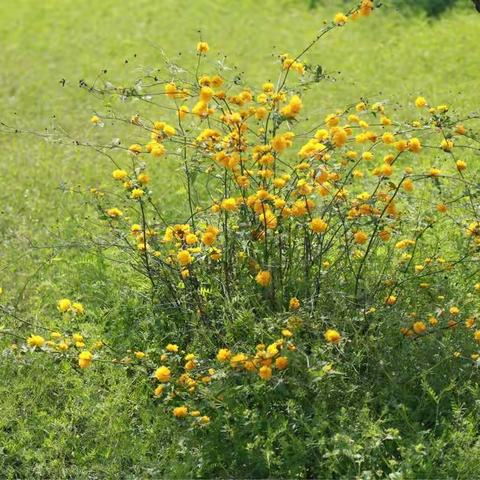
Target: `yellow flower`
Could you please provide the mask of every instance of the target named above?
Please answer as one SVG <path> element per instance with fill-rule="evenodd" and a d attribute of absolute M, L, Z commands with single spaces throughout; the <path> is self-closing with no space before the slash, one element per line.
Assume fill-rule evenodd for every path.
<path fill-rule="evenodd" d="M 124 170 L 120 169 L 117 169 L 112 172 L 112 177 L 116 180 L 123 181 L 128 177 L 128 173 Z"/>
<path fill-rule="evenodd" d="M 262 378 L 264 380 L 268 380 L 271 378 L 272 374 L 272 369 L 269 367 L 265 365 L 259 369 L 258 373 L 261 379 Z"/>
<path fill-rule="evenodd" d="M 474 339 L 478 342 L 480 342 L 480 330 L 478 330 L 474 332 Z"/>
<path fill-rule="evenodd" d="M 344 25 L 348 20 L 347 16 L 342 13 L 337 13 L 334 17 L 334 19 L 333 20 L 336 25 Z"/>
<path fill-rule="evenodd" d="M 283 356 L 279 356 L 275 361 L 275 367 L 280 370 L 286 369 L 288 365 L 288 358 Z"/>
<path fill-rule="evenodd" d="M 231 354 L 231 351 L 228 349 L 224 348 L 219 350 L 216 357 L 218 361 L 222 362 L 226 361 L 230 358 Z"/>
<path fill-rule="evenodd" d="M 177 259 L 180 264 L 180 265 L 184 266 L 189 265 L 192 261 L 192 256 L 191 256 L 189 251 L 187 250 L 182 250 L 177 253 Z"/>
<path fill-rule="evenodd" d="M 426 330 L 426 326 L 424 322 L 420 321 L 413 323 L 413 329 L 416 334 L 421 334 L 425 332 Z"/>
<path fill-rule="evenodd" d="M 131 198 L 134 199 L 138 199 L 142 198 L 145 192 L 144 191 L 144 190 L 137 188 L 136 188 L 131 191 Z"/>
<path fill-rule="evenodd" d="M 460 309 L 458 307 L 454 306 L 452 306 L 449 310 L 450 314 L 455 316 L 459 314 L 460 313 Z"/>
<path fill-rule="evenodd" d="M 57 303 L 57 307 L 60 312 L 63 313 L 67 312 L 71 308 L 72 304 L 70 300 L 66 298 L 61 298 Z"/>
<path fill-rule="evenodd" d="M 171 372 L 169 368 L 165 366 L 161 366 L 155 371 L 154 376 L 158 381 L 163 382 L 167 382 L 169 381 L 171 376 Z"/>
<path fill-rule="evenodd" d="M 421 97 L 417 97 L 417 100 L 416 98 L 415 103 L 416 107 L 420 108 L 424 108 L 427 104 L 427 102 L 425 98 L 420 96 Z"/>
<path fill-rule="evenodd" d="M 328 226 L 328 224 L 321 218 L 317 217 L 312 219 L 309 225 L 310 225 L 311 230 L 315 233 L 323 233 L 327 230 Z"/>
<path fill-rule="evenodd" d="M 76 333 L 72 335 L 72 338 L 75 343 L 79 342 L 83 342 L 84 341 L 84 337 L 80 334 Z"/>
<path fill-rule="evenodd" d="M 227 198 L 223 200 L 221 205 L 224 210 L 229 211 L 235 211 L 237 208 L 237 203 L 235 199 L 233 198 Z"/>
<path fill-rule="evenodd" d="M 79 354 L 78 361 L 80 368 L 85 369 L 91 364 L 93 357 L 93 355 L 88 351 L 84 351 Z"/>
<path fill-rule="evenodd" d="M 271 281 L 271 273 L 268 271 L 260 271 L 256 276 L 256 282 L 263 287 L 266 287 L 270 285 Z"/>
<path fill-rule="evenodd" d="M 386 304 L 391 306 L 395 304 L 397 301 L 397 297 L 393 295 L 391 295 L 387 297 L 385 301 Z"/>
<path fill-rule="evenodd" d="M 330 343 L 338 344 L 341 340 L 341 336 L 339 332 L 333 329 L 329 329 L 324 333 L 324 337 L 327 342 Z"/>
<path fill-rule="evenodd" d="M 368 235 L 364 232 L 360 230 L 354 233 L 354 239 L 357 244 L 364 244 L 366 243 L 368 239 Z"/>
<path fill-rule="evenodd" d="M 140 351 L 135 351 L 134 354 L 136 358 L 140 360 L 144 358 L 147 355 L 144 352 Z"/>
<path fill-rule="evenodd" d="M 165 386 L 163 385 L 159 385 L 155 388 L 154 393 L 154 394 L 157 398 L 158 397 L 163 393 Z"/>
<path fill-rule="evenodd" d="M 282 335 L 286 337 L 292 337 L 293 335 L 293 334 L 290 330 L 286 329 L 283 329 L 282 331 Z"/>
<path fill-rule="evenodd" d="M 289 302 L 289 309 L 292 310 L 298 310 L 300 307 L 300 302 L 297 297 L 292 297 Z"/>
<path fill-rule="evenodd" d="M 90 121 L 92 124 L 97 125 L 101 122 L 100 118 L 96 115 L 93 115 L 90 119 Z"/>
<path fill-rule="evenodd" d="M 422 147 L 420 140 L 417 138 L 413 138 L 409 140 L 408 144 L 408 148 L 411 152 L 415 153 L 419 153 L 421 151 Z"/>
<path fill-rule="evenodd" d="M 151 147 L 150 152 L 150 154 L 154 157 L 159 157 L 163 156 L 166 152 L 166 151 L 165 147 L 161 144 L 160 143 L 156 143 Z"/>
<path fill-rule="evenodd" d="M 74 302 L 71 306 L 72 310 L 78 315 L 82 315 L 86 312 L 85 311 L 84 305 L 78 302 Z"/>
<path fill-rule="evenodd" d="M 467 166 L 467 163 L 465 161 L 461 160 L 457 160 L 456 163 L 457 170 L 460 171 L 466 170 Z"/>
<path fill-rule="evenodd" d="M 209 50 L 209 46 L 207 42 L 203 42 L 203 41 L 197 43 L 196 49 L 198 53 L 207 53 Z"/>
<path fill-rule="evenodd" d="M 106 211 L 107 216 L 114 218 L 120 217 L 124 214 L 123 213 L 120 209 L 116 208 L 111 208 Z"/>
<path fill-rule="evenodd" d="M 188 414 L 188 408 L 185 406 L 181 406 L 173 409 L 173 415 L 178 418 L 186 417 Z"/>
<path fill-rule="evenodd" d="M 440 144 L 442 150 L 446 152 L 451 152 L 453 149 L 454 144 L 452 140 L 444 139 L 443 141 L 442 139 L 441 146 Z"/>
<path fill-rule="evenodd" d="M 169 344 L 164 348 L 169 352 L 177 353 L 179 350 L 179 346 L 175 344 Z"/>
<path fill-rule="evenodd" d="M 131 144 L 128 149 L 131 153 L 138 154 L 142 152 L 143 150 L 141 145 L 137 144 Z"/>
<path fill-rule="evenodd" d="M 45 340 L 42 336 L 38 335 L 31 335 L 27 340 L 27 344 L 32 347 L 41 347 L 45 344 Z"/>
<path fill-rule="evenodd" d="M 199 423 L 203 425 L 207 425 L 211 420 L 209 416 L 204 415 L 199 418 Z"/>

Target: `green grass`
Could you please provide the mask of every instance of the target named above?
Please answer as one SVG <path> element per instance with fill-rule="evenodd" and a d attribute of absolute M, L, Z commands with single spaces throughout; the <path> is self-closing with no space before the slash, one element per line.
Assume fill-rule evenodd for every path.
<path fill-rule="evenodd" d="M 335 7 L 308 10 L 306 2 L 290 1 L 177 0 L 143 1 L 6 0 L 0 23 L 0 95 L 3 100 L 0 122 L 39 132 L 55 123 L 76 138 L 96 138 L 88 121 L 93 111 L 103 107 L 98 101 L 77 86 L 80 79 L 92 80 L 105 68 L 109 79 L 119 84 L 133 81 L 140 67 L 162 66 L 161 51 L 173 58 L 181 51 L 191 65 L 199 27 L 215 52 L 227 54 L 226 63 L 244 72 L 247 83 L 255 86 L 276 74 L 276 54 L 297 52 L 336 11 Z M 1 152 L 0 231 L 2 241 L 0 285 L 6 292 L 2 295 L 30 320 L 56 324 L 55 301 L 62 296 L 76 297 L 87 305 L 91 314 L 82 322 L 71 327 L 100 337 L 105 331 L 127 346 L 130 339 L 147 344 L 137 323 L 154 321 L 139 310 L 134 293 L 138 281 L 109 260 L 109 251 L 87 247 L 97 233 L 95 213 L 67 188 L 107 183 L 112 165 L 89 150 L 47 143 L 38 136 L 0 133 Z M 49 360 L 41 364 L 28 358 L 19 365 L 7 352 L 0 359 L 0 395 L 2 402 L 0 425 L 0 470 L 5 478 L 50 477 L 106 478 L 127 477 L 189 476 L 202 469 L 190 459 L 189 446 L 173 435 L 159 410 L 152 409 L 149 388 L 129 371 L 103 368 L 83 374 Z M 355 24 L 321 42 L 309 55 L 310 62 L 321 64 L 332 79 L 323 83 L 314 95 L 312 113 L 320 117 L 363 96 L 402 105 L 423 93 L 433 104 L 448 103 L 464 114 L 478 109 L 480 104 L 478 18 L 471 10 L 454 11 L 434 22 L 414 17 L 405 18 L 386 8 L 366 22 Z M 479 471 L 469 458 L 479 454 L 475 438 L 479 415 L 475 408 L 465 417 L 460 414 L 464 406 L 459 402 L 444 420 L 443 438 L 422 430 L 422 425 L 409 425 L 410 436 L 400 443 L 406 473 L 425 477 L 443 474 L 473 475 Z M 346 438 L 333 436 L 325 441 L 332 457 L 340 458 L 352 438 L 365 449 L 358 453 L 367 467 L 375 468 L 375 458 L 386 454 L 378 445 L 388 436 L 387 419 L 365 408 L 353 424 L 341 409 L 334 418 Z M 163 163 L 154 188 L 164 197 L 165 207 L 175 208 L 181 186 L 177 166 L 171 161 Z M 326 412 L 317 430 L 327 436 L 333 431 L 324 427 L 332 418 Z M 465 385 L 472 398 L 479 398 L 476 385 Z M 443 470 L 438 470 L 431 458 L 443 461 Z M 394 425 L 399 423 L 404 406 L 400 405 Z M 202 471 L 218 472 L 214 465 Z M 456 460 L 464 449 L 471 452 Z M 0 322 L 9 325 L 10 319 L 0 318 Z"/>

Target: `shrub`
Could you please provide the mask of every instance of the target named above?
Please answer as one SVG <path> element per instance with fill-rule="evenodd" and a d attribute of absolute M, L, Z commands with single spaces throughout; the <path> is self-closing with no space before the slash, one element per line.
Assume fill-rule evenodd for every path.
<path fill-rule="evenodd" d="M 280 55 L 278 80 L 253 89 L 220 62 L 210 62 L 210 46 L 202 39 L 197 43 L 195 70 L 166 61 L 166 72 L 152 70 L 129 86 L 81 82 L 84 89 L 108 102 L 90 118 L 96 133 L 101 139 L 103 128 L 129 126 L 130 141 L 74 141 L 97 151 L 113 164 L 111 187 L 93 187 L 87 194 L 107 232 L 98 239 L 121 269 L 131 272 L 138 298 L 121 301 L 127 333 L 119 342 L 108 328 L 101 341 L 78 327 L 101 320 L 75 299 L 62 298 L 57 303 L 58 320 L 41 327 L 19 316 L 11 305 L 1 309 L 23 328 L 4 332 L 15 340 L 6 354 L 22 362 L 41 352 L 81 372 L 104 368 L 106 377 L 114 366 L 139 382 L 139 391 L 152 397 L 152 408 L 165 414 L 165 432 L 180 445 L 159 463 L 162 476 L 289 477 L 409 475 L 426 461 L 420 447 L 413 452 L 403 444 L 399 412 L 411 412 L 414 433 L 442 426 L 439 413 L 451 403 L 450 393 L 478 364 L 476 320 L 480 284 L 476 282 L 480 234 L 475 173 L 463 155 L 479 149 L 473 125 L 478 115 L 456 116 L 447 105 L 434 106 L 421 96 L 400 115 L 400 106 L 363 99 L 318 117 L 318 105 L 308 105 L 308 90 L 320 84 L 325 74 L 302 59 L 325 35 L 373 12 L 373 2 L 364 0 L 354 10 L 336 15 L 298 55 Z M 183 177 L 182 201 L 169 212 L 161 204 L 170 184 L 161 195 L 155 189 L 156 166 L 170 158 Z M 464 393 L 464 406 L 473 414 L 475 407 L 470 393 Z"/>

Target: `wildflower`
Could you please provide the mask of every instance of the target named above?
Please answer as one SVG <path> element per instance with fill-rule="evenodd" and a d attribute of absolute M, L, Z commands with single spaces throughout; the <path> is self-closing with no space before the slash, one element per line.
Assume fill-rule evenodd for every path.
<path fill-rule="evenodd" d="M 127 178 L 128 174 L 125 170 L 119 169 L 117 169 L 112 172 L 112 177 L 116 180 L 123 181 Z"/>
<path fill-rule="evenodd" d="M 263 287 L 266 287 L 270 285 L 271 281 L 271 273 L 268 271 L 260 271 L 256 276 L 256 282 Z"/>
<path fill-rule="evenodd" d="M 147 174 L 143 173 L 142 173 L 137 176 L 137 178 L 138 182 L 142 185 L 145 185 L 149 183 L 150 179 L 150 178 Z"/>
<path fill-rule="evenodd" d="M 385 300 L 385 303 L 390 306 L 394 305 L 397 301 L 397 297 L 393 295 L 389 295 Z"/>
<path fill-rule="evenodd" d="M 408 145 L 409 150 L 414 153 L 418 153 L 421 151 L 422 147 L 420 140 L 417 138 L 413 138 L 409 140 Z"/>
<path fill-rule="evenodd" d="M 189 111 L 189 110 L 188 106 L 184 105 L 183 105 L 179 107 L 178 112 L 178 116 L 180 120 L 183 120 Z"/>
<path fill-rule="evenodd" d="M 84 351 L 79 354 L 78 361 L 80 368 L 84 369 L 88 368 L 92 361 L 93 357 L 93 355 L 88 351 Z"/>
<path fill-rule="evenodd" d="M 286 329 L 283 329 L 282 331 L 282 335 L 286 337 L 292 337 L 293 335 L 293 334 L 290 330 Z"/>
<path fill-rule="evenodd" d="M 131 191 L 131 198 L 134 199 L 138 199 L 142 198 L 145 192 L 144 191 L 144 190 L 137 188 L 136 188 Z"/>
<path fill-rule="evenodd" d="M 154 394 L 157 398 L 158 397 L 163 393 L 165 386 L 163 385 L 159 385 L 155 388 L 154 393 Z"/>
<path fill-rule="evenodd" d="M 75 333 L 72 336 L 72 340 L 76 343 L 80 343 L 84 341 L 84 337 L 81 334 Z"/>
<path fill-rule="evenodd" d="M 425 98 L 420 96 L 421 97 L 417 97 L 417 100 L 416 98 L 415 103 L 416 107 L 420 108 L 424 108 L 427 104 L 427 102 Z"/>
<path fill-rule="evenodd" d="M 442 139 L 441 146 L 440 144 L 442 150 L 446 152 L 451 152 L 453 149 L 454 144 L 452 140 L 444 139 L 443 141 Z"/>
<path fill-rule="evenodd" d="M 447 205 L 443 204 L 445 203 L 439 203 L 441 204 L 437 204 L 436 207 L 437 211 L 441 213 L 445 213 L 448 209 Z"/>
<path fill-rule="evenodd" d="M 177 353 L 179 350 L 179 346 L 175 344 L 168 344 L 165 348 L 168 352 Z"/>
<path fill-rule="evenodd" d="M 192 256 L 191 256 L 189 251 L 187 250 L 182 250 L 177 253 L 177 259 L 180 264 L 180 265 L 184 266 L 189 265 L 192 261 Z"/>
<path fill-rule="evenodd" d="M 456 167 L 458 171 L 462 171 L 466 170 L 467 166 L 467 163 L 465 161 L 461 160 L 457 160 L 456 163 Z"/>
<path fill-rule="evenodd" d="M 475 341 L 480 342 L 480 330 L 478 330 L 474 332 L 474 337 Z"/>
<path fill-rule="evenodd" d="M 144 352 L 140 351 L 135 351 L 134 354 L 136 358 L 140 360 L 144 358 L 147 355 Z"/>
<path fill-rule="evenodd" d="M 66 298 L 62 298 L 64 299 L 60 299 L 57 303 L 57 306 L 58 310 L 62 313 L 69 311 L 72 306 L 72 304 L 70 300 Z"/>
<path fill-rule="evenodd" d="M 226 361 L 230 358 L 231 354 L 231 351 L 228 349 L 224 348 L 219 350 L 216 357 L 218 361 L 222 362 Z"/>
<path fill-rule="evenodd" d="M 122 216 L 123 214 L 123 213 L 120 209 L 116 208 L 111 208 L 106 211 L 107 216 L 111 217 L 112 218 L 117 218 Z"/>
<path fill-rule="evenodd" d="M 197 43 L 196 49 L 198 53 L 206 53 L 210 50 L 209 45 L 207 42 L 205 42 L 202 41 Z"/>
<path fill-rule="evenodd" d="M 342 13 L 338 13 L 334 16 L 334 20 L 333 20 L 336 25 L 344 25 L 348 20 L 347 16 Z"/>
<path fill-rule="evenodd" d="M 154 157 L 159 157 L 163 156 L 166 152 L 166 151 L 165 147 L 161 144 L 160 143 L 156 143 L 151 147 L 150 154 Z"/>
<path fill-rule="evenodd" d="M 437 326 L 438 325 L 438 321 L 437 318 L 436 318 L 432 316 L 432 317 L 429 318 L 429 324 L 433 327 Z"/>
<path fill-rule="evenodd" d="M 328 329 L 324 334 L 324 336 L 325 340 L 329 343 L 337 344 L 341 341 L 341 336 L 339 332 L 333 329 Z"/>
<path fill-rule="evenodd" d="M 235 199 L 233 198 L 228 198 L 223 200 L 221 205 L 224 210 L 229 211 L 231 212 L 236 210 L 237 208 L 237 203 Z"/>
<path fill-rule="evenodd" d="M 317 217 L 312 219 L 309 225 L 310 225 L 311 230 L 315 233 L 323 233 L 327 230 L 328 226 L 328 224 L 321 218 Z"/>
<path fill-rule="evenodd" d="M 298 310 L 300 307 L 300 302 L 297 297 L 292 297 L 289 302 L 289 309 L 292 310 Z"/>
<path fill-rule="evenodd" d="M 424 322 L 420 321 L 414 323 L 412 328 L 416 334 L 421 334 L 425 332 L 426 330 L 426 326 Z"/>
<path fill-rule="evenodd" d="M 85 311 L 84 305 L 78 302 L 74 302 L 71 306 L 72 310 L 78 315 L 84 315 Z"/>
<path fill-rule="evenodd" d="M 142 152 L 143 150 L 141 145 L 137 144 L 131 144 L 128 149 L 130 152 L 134 154 L 138 154 Z"/>
<path fill-rule="evenodd" d="M 154 376 L 157 380 L 164 383 L 169 381 L 171 376 L 171 372 L 169 368 L 165 366 L 161 366 L 155 371 Z"/>
<path fill-rule="evenodd" d="M 279 356 L 275 361 L 275 367 L 280 370 L 286 369 L 288 365 L 288 358 L 283 356 Z"/>
<path fill-rule="evenodd" d="M 178 418 L 186 417 L 188 414 L 188 408 L 185 406 L 181 406 L 173 409 L 173 415 Z"/>
<path fill-rule="evenodd" d="M 458 307 L 454 306 L 451 306 L 449 310 L 450 314 L 455 316 L 459 314 L 460 313 L 460 309 Z"/>
<path fill-rule="evenodd" d="M 41 347 L 45 344 L 45 340 L 42 336 L 33 334 L 29 338 L 28 336 L 27 343 L 28 345 L 35 348 L 36 347 Z"/>
<path fill-rule="evenodd" d="M 303 107 L 302 101 L 298 95 L 294 95 L 286 106 L 282 108 L 281 113 L 283 115 L 288 118 L 293 118 L 298 115 Z"/>
<path fill-rule="evenodd" d="M 360 230 L 354 233 L 354 239 L 357 244 L 364 244 L 366 243 L 368 239 L 368 235 L 364 232 Z"/>
<path fill-rule="evenodd" d="M 203 425 L 207 425 L 211 420 L 209 416 L 204 415 L 199 418 L 199 423 Z"/>
<path fill-rule="evenodd" d="M 259 369 L 258 373 L 261 379 L 262 378 L 264 380 L 268 380 L 271 378 L 272 374 L 272 369 L 269 367 L 265 365 Z"/>
<path fill-rule="evenodd" d="M 101 120 L 100 119 L 97 115 L 93 115 L 90 119 L 90 121 L 93 125 L 97 125 L 100 124 Z"/>
<path fill-rule="evenodd" d="M 471 328 L 475 325 L 475 318 L 468 318 L 465 322 L 465 326 L 470 329 Z"/>

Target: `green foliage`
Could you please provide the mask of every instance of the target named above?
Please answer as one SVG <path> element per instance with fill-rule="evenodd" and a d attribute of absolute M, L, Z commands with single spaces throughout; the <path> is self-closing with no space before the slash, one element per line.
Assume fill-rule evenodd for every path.
<path fill-rule="evenodd" d="M 188 428 L 165 416 L 161 407 L 152 397 L 149 379 L 130 368 L 99 364 L 84 372 L 66 362 L 26 354 L 19 360 L 2 340 L 0 362 L 0 470 L 5 478 L 192 478 L 225 477 L 252 478 L 316 478 L 320 477 L 401 478 L 478 477 L 480 423 L 478 369 L 460 368 L 452 353 L 469 344 L 451 332 L 440 347 L 433 337 L 422 343 L 406 342 L 398 334 L 398 318 L 387 316 L 375 320 L 349 347 L 348 359 L 327 378 L 321 367 L 329 354 L 319 347 L 309 354 L 320 364 L 314 379 L 306 377 L 304 363 L 294 364 L 295 380 L 257 386 L 237 382 L 225 400 L 231 408 L 206 430 Z M 241 53 L 252 81 L 262 80 L 272 43 L 288 51 L 303 43 L 334 10 L 319 10 L 315 15 L 289 2 L 224 2 L 164 1 L 160 16 L 157 3 L 149 1 L 96 2 L 18 0 L 0 19 L 0 34 L 7 39 L 2 61 L 0 91 L 6 99 L 7 117 L 16 110 L 19 124 L 48 125 L 54 112 L 60 124 L 81 137 L 94 105 L 75 85 L 78 78 L 93 78 L 103 66 L 121 82 L 130 76 L 133 52 L 138 54 L 141 66 L 159 63 L 158 48 L 144 45 L 145 37 L 170 52 L 190 49 L 195 42 L 198 24 L 212 45 L 220 45 L 232 55 Z M 9 182 L 0 194 L 2 205 L 2 285 L 6 297 L 34 322 L 55 326 L 59 318 L 54 306 L 60 296 L 76 296 L 88 306 L 87 318 L 64 327 L 71 331 L 84 330 L 92 339 L 106 336 L 120 349 L 142 349 L 153 342 L 184 341 L 176 312 L 149 307 L 147 288 L 102 242 L 95 212 L 68 188 L 78 184 L 95 186 L 110 173 L 110 165 L 85 151 L 39 142 L 31 137 L 2 135 L 1 177 Z M 479 90 L 472 88 L 479 68 L 477 18 L 455 12 L 432 25 L 420 19 L 401 20 L 388 13 L 340 39 L 325 40 L 327 48 L 311 55 L 312 62 L 321 63 L 343 81 L 327 83 L 310 100 L 333 108 L 372 92 L 393 102 L 427 92 L 436 103 L 453 101 L 466 114 L 479 102 Z M 212 316 L 228 328 L 221 332 L 228 344 L 238 338 L 250 342 L 284 321 L 276 316 L 263 318 L 243 309 L 241 296 L 226 304 L 214 296 Z M 165 207 L 179 209 L 178 200 L 183 187 L 172 161 L 159 166 L 155 190 L 164 192 Z M 342 298 L 331 295 L 320 298 L 323 311 L 334 312 L 342 328 L 356 329 Z M 309 318 L 304 338 L 313 341 L 321 339 L 325 318 Z M 443 288 L 459 299 L 468 289 L 460 279 L 446 279 Z M 80 20 L 87 18 L 96 27 L 85 31 Z M 457 68 L 466 50 L 470 52 L 470 61 Z M 68 79 L 65 89 L 57 82 L 64 77 Z M 0 325 L 13 323 L 2 315 Z M 242 40 L 255 37 L 255 45 Z M 136 18 L 125 12 L 140 11 Z M 463 42 L 456 42 L 460 28 Z M 90 249 L 92 238 L 98 245 Z"/>

